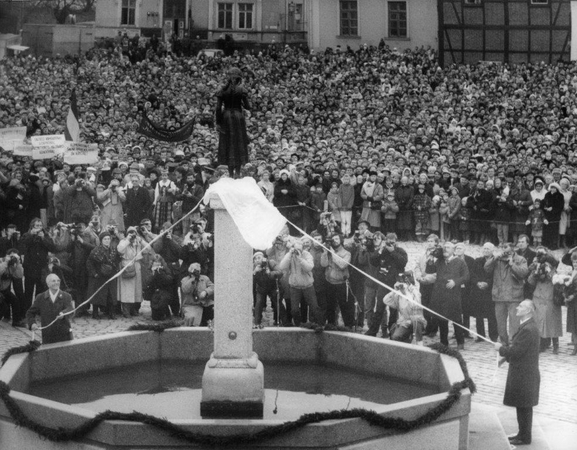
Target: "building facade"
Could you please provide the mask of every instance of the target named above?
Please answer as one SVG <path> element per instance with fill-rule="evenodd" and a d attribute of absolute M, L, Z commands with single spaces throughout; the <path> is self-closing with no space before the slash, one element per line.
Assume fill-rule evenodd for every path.
<path fill-rule="evenodd" d="M 572 11 L 576 2 L 568 0 L 439 0 L 439 55 L 441 64 L 462 63 L 475 63 L 479 61 L 493 61 L 511 63 L 543 62 L 552 63 L 562 60 L 570 61 Z"/>
<path fill-rule="evenodd" d="M 437 49 L 438 25 L 437 0 L 309 0 L 309 46 L 314 49 L 335 48 L 339 46 L 344 49 L 348 46 L 355 49 L 364 44 L 377 46 L 382 38 L 392 48 L 403 49 L 427 46 Z"/>

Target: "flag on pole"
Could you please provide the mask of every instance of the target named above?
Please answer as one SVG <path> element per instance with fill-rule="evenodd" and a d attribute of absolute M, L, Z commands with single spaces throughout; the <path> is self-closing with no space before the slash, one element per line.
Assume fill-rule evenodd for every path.
<path fill-rule="evenodd" d="M 70 108 L 67 116 L 65 134 L 65 140 L 70 141 L 78 142 L 79 140 L 80 129 L 79 122 L 79 114 L 78 110 L 76 93 L 74 88 L 72 91 L 70 102 Z"/>

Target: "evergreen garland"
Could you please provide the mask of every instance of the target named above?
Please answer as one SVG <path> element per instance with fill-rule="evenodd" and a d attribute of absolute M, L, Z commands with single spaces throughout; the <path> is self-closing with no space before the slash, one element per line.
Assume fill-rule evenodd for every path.
<path fill-rule="evenodd" d="M 457 358 L 465 375 L 465 379 L 452 385 L 445 399 L 419 417 L 413 420 L 383 417 L 374 411 L 360 408 L 317 413 L 304 414 L 299 419 L 263 429 L 259 431 L 225 436 L 217 436 L 193 432 L 175 425 L 166 420 L 138 412 L 126 413 L 107 411 L 98 414 L 93 418 L 74 428 L 50 428 L 33 421 L 23 412 L 15 401 L 10 395 L 10 387 L 0 380 L 0 396 L 16 425 L 24 427 L 51 441 L 60 442 L 82 439 L 102 422 L 106 420 L 120 420 L 147 424 L 165 432 L 170 436 L 184 440 L 192 444 L 204 445 L 213 447 L 238 445 L 254 443 L 280 436 L 307 425 L 329 420 L 360 418 L 373 426 L 399 432 L 406 432 L 431 423 L 449 410 L 460 398 L 462 389 L 469 388 L 472 393 L 476 392 L 475 384 L 468 374 L 466 363 L 458 351 L 450 349 L 441 344 L 434 344 L 429 347 L 441 353 Z"/>
<path fill-rule="evenodd" d="M 11 356 L 16 354 L 33 352 L 39 348 L 41 344 L 39 341 L 35 340 L 33 341 L 29 341 L 29 343 L 23 346 L 17 347 L 12 348 L 5 352 L 2 358 L 0 367 L 4 365 Z"/>
<path fill-rule="evenodd" d="M 162 332 L 167 329 L 180 327 L 183 325 L 183 321 L 174 320 L 164 322 L 156 323 L 138 323 L 131 326 L 126 331 L 149 331 Z"/>

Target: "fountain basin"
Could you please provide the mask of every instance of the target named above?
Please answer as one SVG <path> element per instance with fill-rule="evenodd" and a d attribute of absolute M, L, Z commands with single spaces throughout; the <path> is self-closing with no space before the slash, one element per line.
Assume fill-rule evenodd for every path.
<path fill-rule="evenodd" d="M 203 364 L 208 360 L 213 348 L 213 335 L 209 330 L 196 328 L 177 328 L 160 333 L 148 332 L 127 332 L 43 346 L 34 353 L 13 356 L 0 371 L 0 379 L 10 385 L 13 398 L 30 418 L 49 427 L 74 427 L 95 416 L 96 412 L 27 394 L 34 383 L 160 360 L 173 361 L 197 361 Z M 320 334 L 307 330 L 270 328 L 253 333 L 254 349 L 267 371 L 267 364 L 314 364 L 402 380 L 430 388 L 434 394 L 377 407 L 375 411 L 383 416 L 414 419 L 442 401 L 451 385 L 464 377 L 457 360 L 428 349 L 349 333 L 327 332 Z M 422 448 L 425 442 L 427 449 L 467 449 L 468 415 L 470 411 L 470 392 L 464 389 L 461 399 L 445 414 L 432 424 L 409 433 L 396 433 L 371 426 L 361 419 L 334 420 L 310 425 L 289 434 L 255 444 L 249 447 L 267 449 L 301 448 L 368 449 L 386 445 L 387 449 Z M 41 438 L 31 431 L 16 427 L 4 405 L 0 402 L 0 449 L 40 448 L 47 449 L 73 448 L 78 449 L 126 448 L 183 448 L 191 445 L 147 425 L 118 421 L 105 421 L 80 442 L 52 443 Z M 270 419 L 257 420 L 171 419 L 173 423 L 195 432 L 217 435 L 226 435 L 253 431 L 284 422 Z"/>

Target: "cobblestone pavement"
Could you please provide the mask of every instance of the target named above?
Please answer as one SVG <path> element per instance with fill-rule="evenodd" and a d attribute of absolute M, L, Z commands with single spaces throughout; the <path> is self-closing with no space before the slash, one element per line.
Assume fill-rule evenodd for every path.
<path fill-rule="evenodd" d="M 535 409 L 536 414 L 560 421 L 577 424 L 577 356 L 571 356 L 570 336 L 566 334 L 560 340 L 560 351 L 558 355 L 553 355 L 550 350 L 542 354 L 540 359 L 541 381 L 540 403 Z M 473 401 L 492 406 L 502 406 L 502 402 L 507 372 L 506 364 L 496 371 L 496 354 L 491 345 L 485 342 L 477 343 L 472 339 L 467 339 L 465 345 L 465 349 L 462 353 L 468 365 L 470 373 L 476 383 L 478 390 Z M 80 338 L 124 331 L 132 324 L 139 322 L 151 322 L 149 303 L 144 301 L 140 316 L 129 319 L 119 318 L 113 321 L 106 319 L 97 320 L 87 317 L 75 318 L 73 325 L 74 338 Z M 13 347 L 26 344 L 31 338 L 30 333 L 21 328 L 12 328 L 9 323 L 0 321 L 0 354 Z M 415 243 L 400 243 L 409 253 L 409 268 L 414 267 L 416 260 L 423 251 L 423 244 Z M 480 255 L 480 246 L 469 246 L 466 253 L 475 257 Z M 264 318 L 270 325 L 272 321 L 270 307 Z M 425 338 L 425 344 L 439 340 Z M 566 319 L 564 307 L 563 325 L 565 330 Z M 474 330 L 474 319 L 470 326 Z"/>

